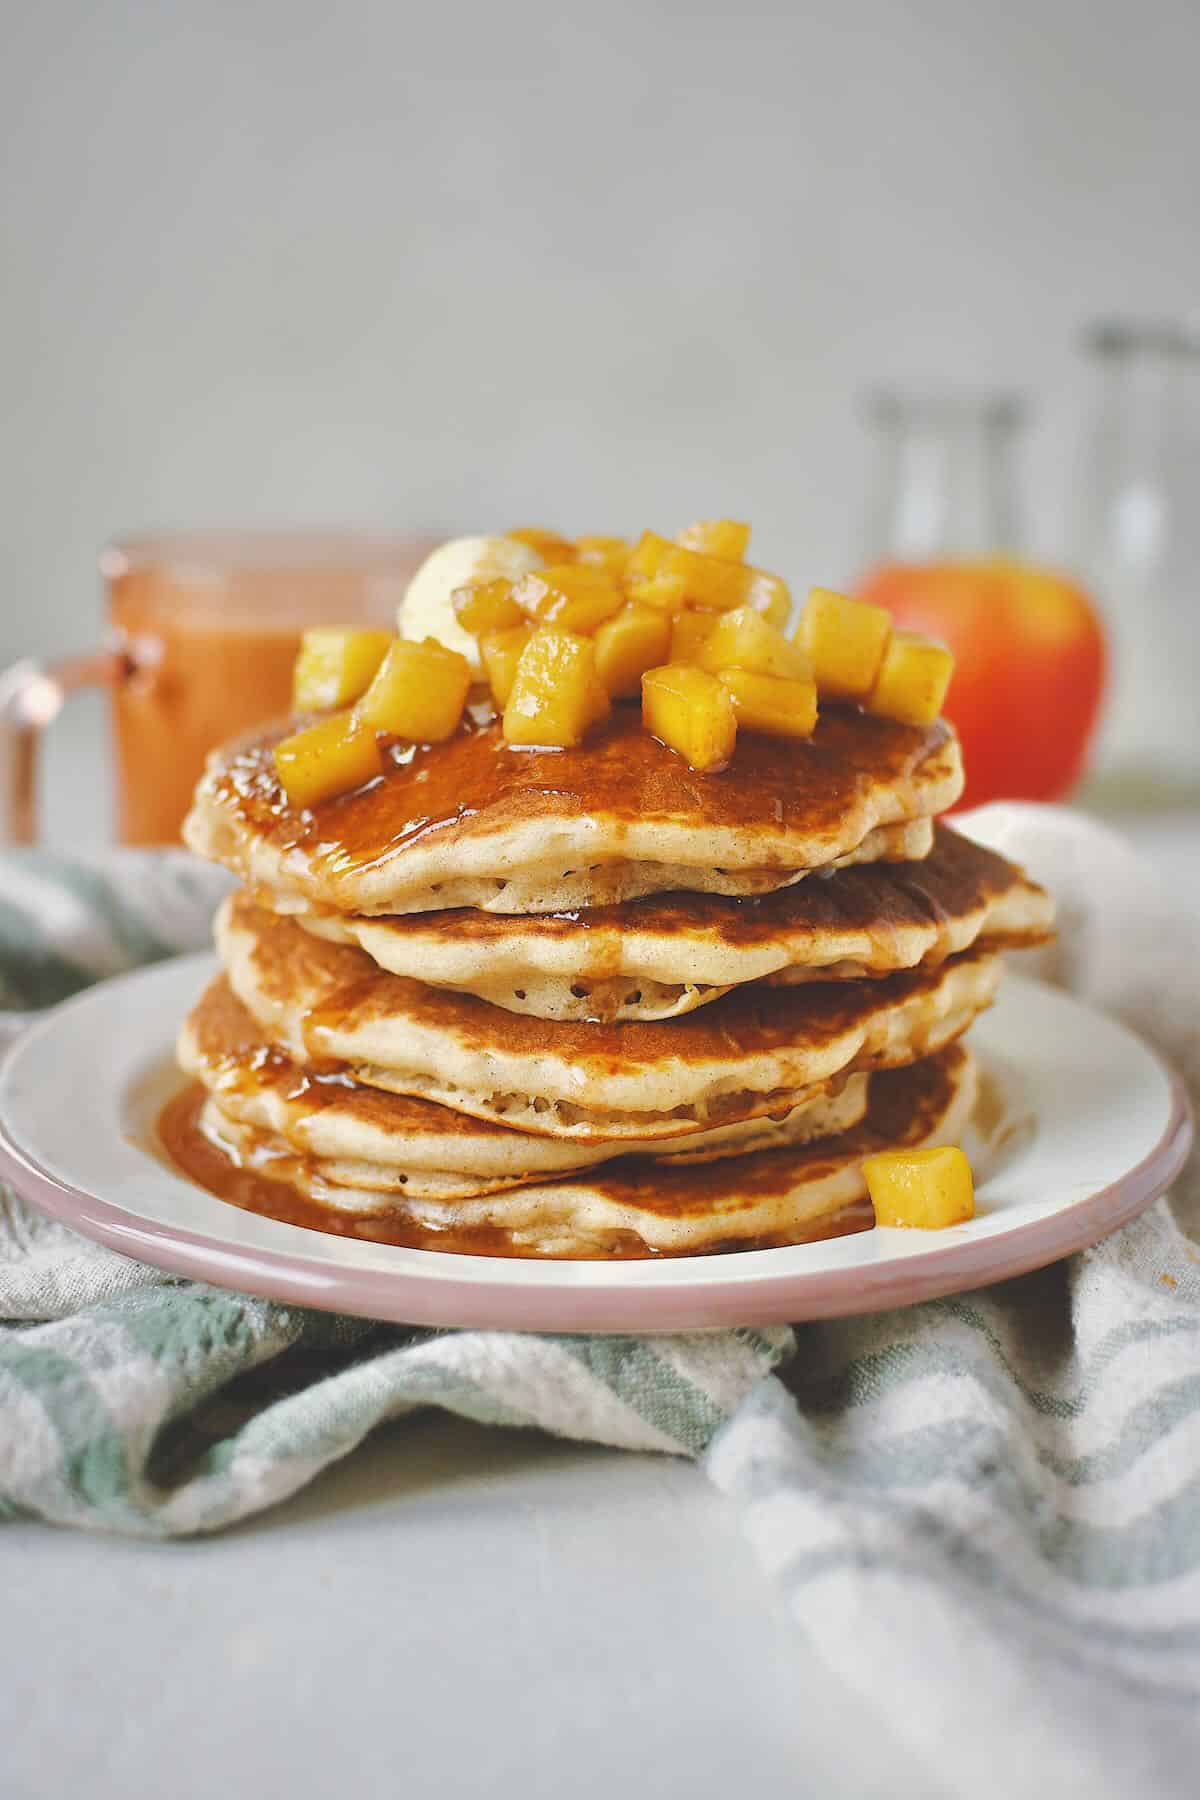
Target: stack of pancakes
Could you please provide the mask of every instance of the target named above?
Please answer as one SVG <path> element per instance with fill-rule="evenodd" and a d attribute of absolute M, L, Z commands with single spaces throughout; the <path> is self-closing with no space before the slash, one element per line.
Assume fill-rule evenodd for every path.
<path fill-rule="evenodd" d="M 830 705 L 808 742 L 745 736 L 726 772 L 700 775 L 642 729 L 636 706 L 624 705 L 578 749 L 542 752 L 509 747 L 484 708 L 448 743 L 393 751 L 382 779 L 306 813 L 290 809 L 274 773 L 271 733 L 215 755 L 184 832 L 192 848 L 233 868 L 246 884 L 222 909 L 216 935 L 224 971 L 191 1014 L 180 1039 L 181 1063 L 204 1086 L 200 1128 L 224 1158 L 299 1196 L 318 1227 L 403 1242 L 556 1257 L 649 1256 L 800 1242 L 871 1225 L 860 1161 L 877 1149 L 955 1140 L 974 1105 L 974 1066 L 958 1040 L 998 987 L 1001 949 L 1042 941 L 1052 925 L 1050 899 L 1008 862 L 933 822 L 962 789 L 958 743 L 944 721 L 922 730 Z"/>

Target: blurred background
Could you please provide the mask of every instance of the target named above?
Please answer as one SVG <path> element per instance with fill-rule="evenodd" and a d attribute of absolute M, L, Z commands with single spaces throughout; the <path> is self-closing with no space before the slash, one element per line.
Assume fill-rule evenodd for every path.
<path fill-rule="evenodd" d="M 879 553 L 878 427 L 864 424 L 861 396 L 873 384 L 1018 392 L 1031 408 L 1012 469 L 1021 549 L 1097 583 L 1103 419 L 1102 378 L 1081 347 L 1082 327 L 1098 317 L 1187 322 L 1199 304 L 1200 18 L 1193 0 L 1153 0 L 1136 11 L 1102 0 L 968 8 L 949 0 L 851 0 L 805 7 L 515 1 L 503 7 L 207 0 L 48 0 L 8 12 L 0 80 L 3 275 L 0 658 L 78 648 L 98 632 L 97 551 L 113 533 L 147 527 L 328 524 L 449 532 L 542 522 L 577 531 L 671 530 L 700 515 L 752 518 L 755 560 L 805 586 L 850 584 Z M 1195 644 L 1196 598 L 1174 578 L 1176 626 Z M 1168 390 L 1181 391 L 1194 356 L 1181 338 L 1169 352 Z M 1143 480 L 1142 538 L 1163 512 L 1154 475 Z"/>

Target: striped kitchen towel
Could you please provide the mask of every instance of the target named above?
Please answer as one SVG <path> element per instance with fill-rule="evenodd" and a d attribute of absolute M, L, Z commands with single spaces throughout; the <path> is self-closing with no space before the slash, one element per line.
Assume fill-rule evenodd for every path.
<path fill-rule="evenodd" d="M 497 1425 L 530 1425 L 615 1446 L 690 1455 L 739 1504 L 748 1534 L 811 1642 L 862 1699 L 864 1733 L 877 1715 L 933 1770 L 953 1771 L 953 1789 L 974 1795 L 1194 1795 L 1200 1782 L 1200 1188 L 1195 1161 L 1172 1198 L 1096 1250 L 1004 1287 L 856 1322 L 646 1340 L 416 1332 L 302 1311 L 161 1277 L 30 1213 L 11 1195 L 0 1206 L 0 1382 L 0 1511 L 153 1538 L 212 1530 L 287 1496 L 384 1420 L 433 1404 Z M 1124 1017 L 1173 1056 L 1195 1094 L 1200 1087 L 1200 928 L 1152 891 L 1128 850 L 1096 827 L 1056 809 L 992 808 L 972 820 L 975 833 L 1025 863 L 1058 894 L 1064 931 L 1044 971 Z M 0 861 L 0 1000 L 12 1010 L 39 1007 L 104 974 L 201 943 L 223 878 L 181 856 L 125 853 L 90 861 L 28 853 Z M 836 1772 L 811 1771 L 814 1792 L 837 1792 Z"/>

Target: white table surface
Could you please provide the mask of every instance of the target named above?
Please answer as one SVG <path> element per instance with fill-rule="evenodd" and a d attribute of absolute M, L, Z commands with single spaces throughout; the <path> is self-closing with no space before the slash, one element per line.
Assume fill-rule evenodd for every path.
<path fill-rule="evenodd" d="M 954 1784 L 889 1738 L 872 1711 L 819 1665 L 740 1538 L 734 1510 L 689 1463 L 562 1444 L 534 1434 L 488 1430 L 432 1413 L 382 1430 L 356 1455 L 285 1506 L 214 1540 L 148 1546 L 19 1523 L 0 1527 L 0 1789 L 6 1800 L 159 1800 L 286 1793 L 300 1800 L 332 1795 L 602 1797 L 804 1793 L 938 1799 Z M 100 717 L 84 706 L 48 758 L 47 824 L 54 842 L 91 847 L 102 841 Z M 1135 833 L 1172 881 L 1200 876 L 1200 825 L 1145 823 Z"/>
<path fill-rule="evenodd" d="M 741 1540 L 731 1507 L 692 1466 L 671 1459 L 624 1455 L 427 1416 L 381 1430 L 353 1459 L 262 1520 L 211 1540 L 148 1546 L 16 1523 L 0 1536 L 4 1679 L 0 1683 L 0 1788 L 8 1800 L 87 1795 L 92 1800 L 212 1800 L 212 1795 L 482 1795 L 547 1800 L 807 1792 L 858 1796 L 935 1795 L 944 1792 L 813 1659 Z"/>

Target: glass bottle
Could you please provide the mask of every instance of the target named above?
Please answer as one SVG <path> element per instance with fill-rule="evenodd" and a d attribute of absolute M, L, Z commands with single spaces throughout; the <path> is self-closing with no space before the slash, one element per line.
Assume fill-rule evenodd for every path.
<path fill-rule="evenodd" d="M 1022 533 L 1015 473 L 1015 449 L 1027 417 L 1024 400 L 1016 393 L 882 388 L 867 394 L 866 412 L 875 440 L 874 473 L 868 505 L 866 552 L 872 562 L 920 563 L 936 559 L 1014 554 L 1020 549 Z"/>
<path fill-rule="evenodd" d="M 1115 320 L 1093 324 L 1083 340 L 1093 368 L 1093 399 L 1085 449 L 1079 525 L 1078 557 L 1105 612 L 1114 649 L 1112 691 L 1097 757 L 1100 795 L 1116 803 L 1158 805 L 1197 798 L 1200 793 L 1200 327 Z"/>

